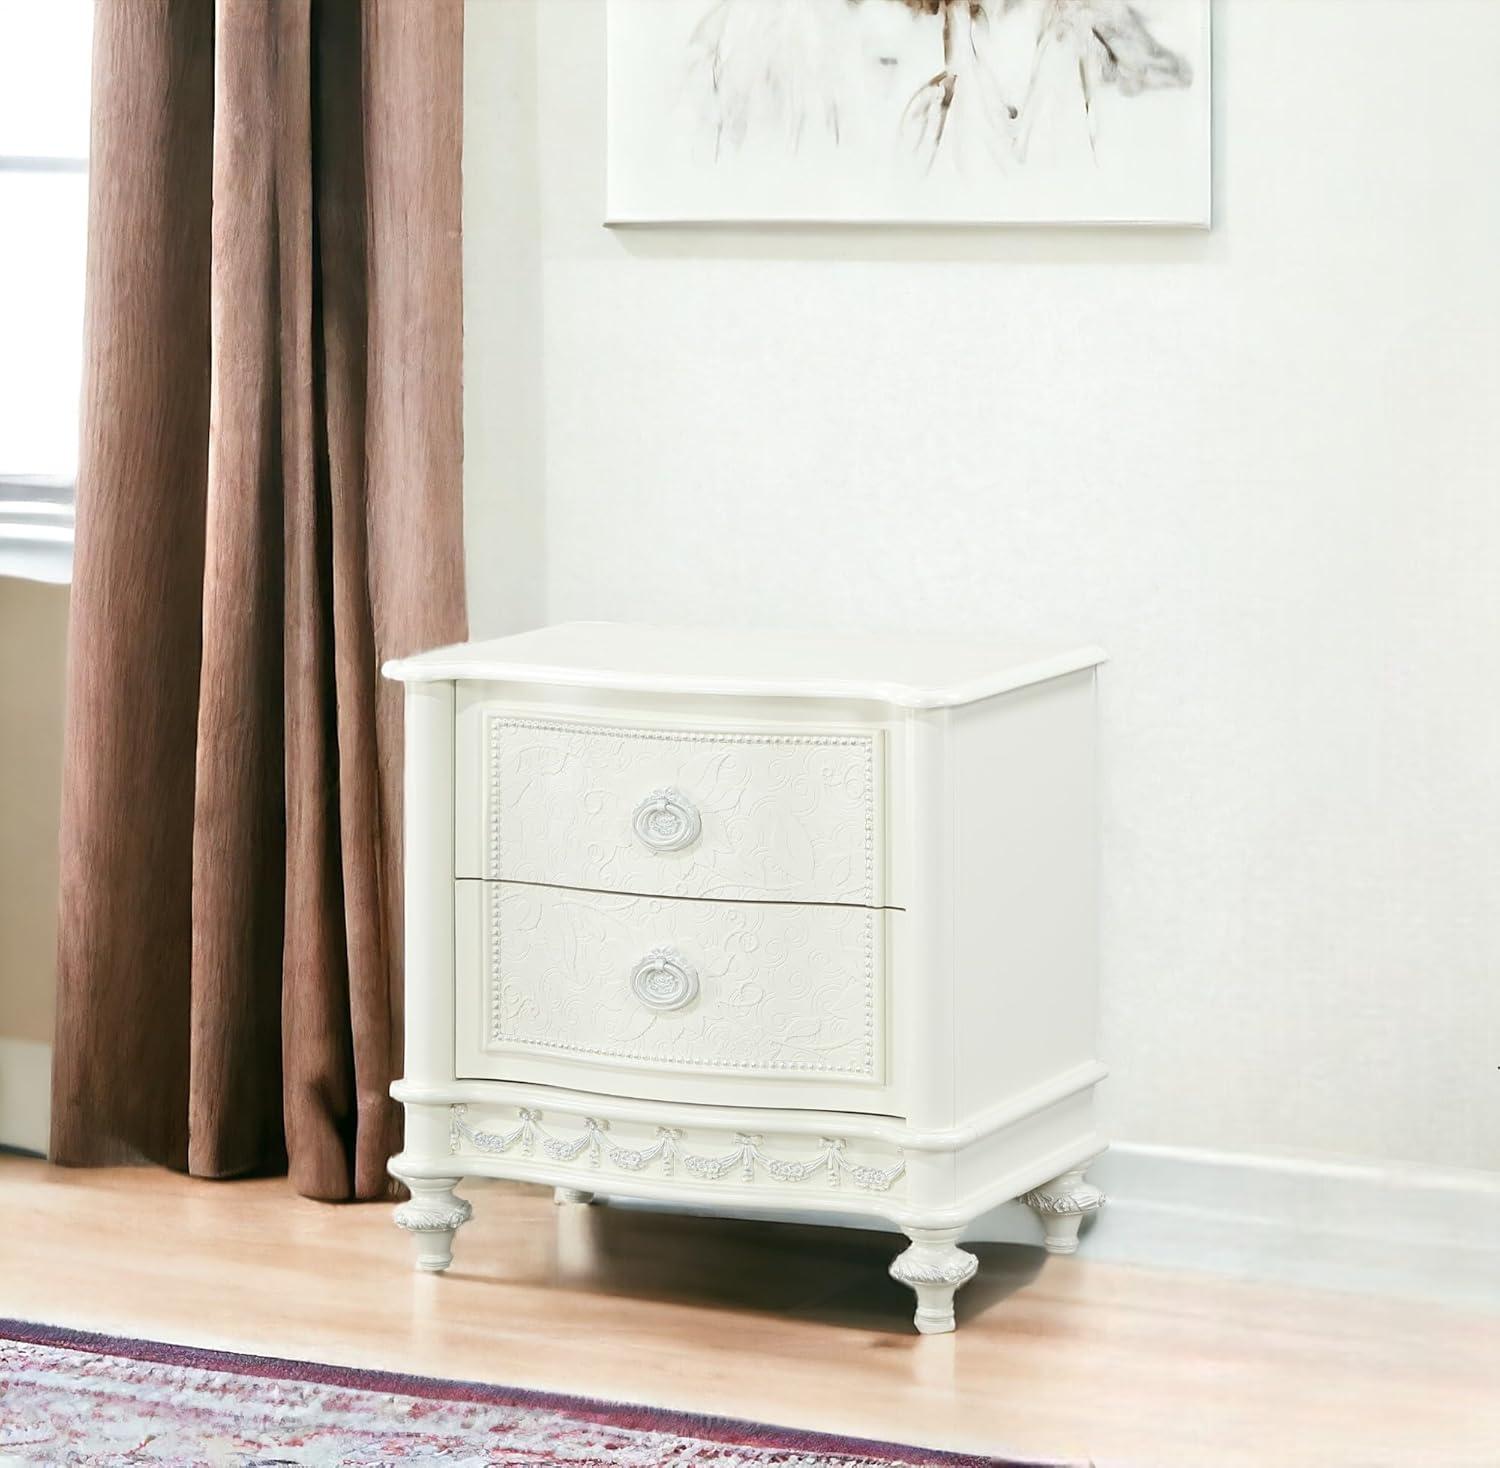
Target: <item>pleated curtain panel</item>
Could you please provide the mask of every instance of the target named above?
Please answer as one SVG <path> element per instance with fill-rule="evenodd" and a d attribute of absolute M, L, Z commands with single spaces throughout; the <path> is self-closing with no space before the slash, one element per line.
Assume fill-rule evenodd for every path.
<path fill-rule="evenodd" d="M 95 27 L 86 343 L 66 734 L 52 1152 L 68 1165 L 150 1161 L 216 1178 L 287 1168 L 298 1191 L 324 1200 L 388 1195 L 385 1162 L 401 1141 L 387 1087 L 401 1065 L 400 703 L 377 674 L 381 660 L 465 636 L 461 507 L 461 0 L 98 0 Z"/>

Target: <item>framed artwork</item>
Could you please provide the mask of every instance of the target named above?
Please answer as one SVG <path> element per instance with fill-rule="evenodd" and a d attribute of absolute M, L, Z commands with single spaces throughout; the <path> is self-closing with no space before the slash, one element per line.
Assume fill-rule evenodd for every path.
<path fill-rule="evenodd" d="M 1209 0 L 608 0 L 608 223 L 676 222 L 1101 223 L 1208 226 L 1211 206 Z"/>

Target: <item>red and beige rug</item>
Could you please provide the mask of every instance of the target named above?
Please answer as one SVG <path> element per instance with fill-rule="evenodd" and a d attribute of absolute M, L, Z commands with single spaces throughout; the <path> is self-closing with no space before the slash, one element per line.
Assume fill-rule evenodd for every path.
<path fill-rule="evenodd" d="M 374 1372 L 95 1335 L 0 1319 L 0 1464 L 191 1465 L 432 1464 L 525 1468 L 652 1468 L 656 1465 L 691 1465 L 695 1468 L 995 1468 L 1003 1461 L 478 1384 Z"/>

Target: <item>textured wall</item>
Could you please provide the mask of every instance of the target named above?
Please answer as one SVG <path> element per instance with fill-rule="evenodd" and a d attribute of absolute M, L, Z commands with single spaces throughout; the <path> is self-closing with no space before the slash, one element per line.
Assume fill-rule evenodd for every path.
<path fill-rule="evenodd" d="M 1106 1122 L 1129 1140 L 1254 1150 L 1305 1149 L 1500 1169 L 1500 709 L 1493 678 L 1500 635 L 1500 270 L 1500 119 L 1490 82 L 1500 23 L 1494 0 L 1224 0 L 1216 6 L 1217 223 L 1213 233 L 1074 231 L 603 230 L 604 33 L 602 0 L 469 0 L 467 168 L 470 554 L 477 635 L 548 616 L 850 629 L 1016 627 L 1105 643 L 1105 985 Z M 481 579 L 519 554 L 545 556 L 545 581 Z"/>

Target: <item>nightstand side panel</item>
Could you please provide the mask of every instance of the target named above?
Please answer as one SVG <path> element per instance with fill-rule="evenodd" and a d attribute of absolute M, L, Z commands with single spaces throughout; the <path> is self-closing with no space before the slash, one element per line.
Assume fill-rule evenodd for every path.
<path fill-rule="evenodd" d="M 1087 669 L 992 698 L 955 711 L 952 747 L 953 791 L 952 954 L 956 1010 L 964 1019 L 954 1032 L 955 1102 L 960 1121 L 1097 1067 L 1098 910 L 1095 674 Z"/>

